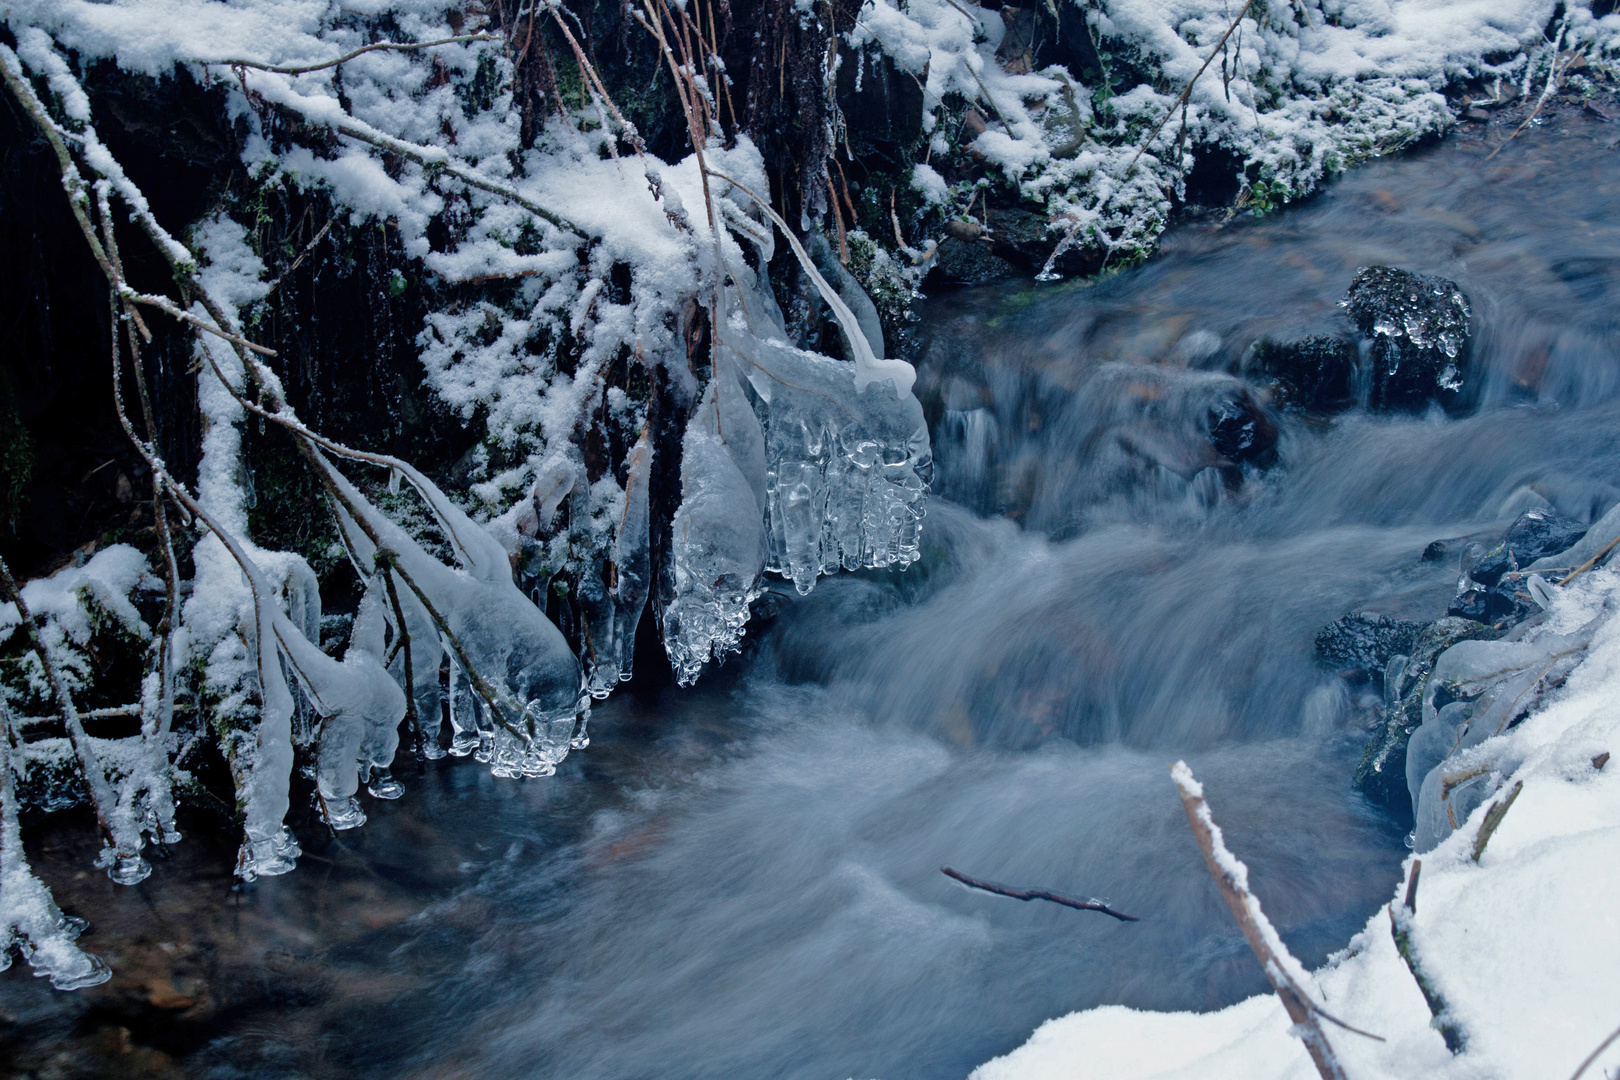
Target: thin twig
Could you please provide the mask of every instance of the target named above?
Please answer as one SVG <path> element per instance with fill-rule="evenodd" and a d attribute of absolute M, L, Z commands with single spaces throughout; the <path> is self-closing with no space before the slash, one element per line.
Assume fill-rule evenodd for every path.
<path fill-rule="evenodd" d="M 1196 83 L 1218 54 L 1222 53 L 1226 42 L 1237 29 L 1255 0 L 1247 0 L 1239 15 L 1234 19 L 1196 73 L 1187 84 L 1147 138 L 1138 148 L 1126 169 L 1119 177 L 1122 181 L 1129 178 L 1144 153 L 1178 109 L 1185 106 Z M 1081 226 L 1083 219 L 1077 219 L 1055 247 L 1043 266 L 1040 276 L 1044 279 L 1050 272 L 1053 263 L 1060 252 L 1066 249 Z"/>
<path fill-rule="evenodd" d="M 1599 1045 L 1580 1065 L 1569 1080 L 1578 1080 L 1586 1070 L 1620 1035 L 1620 1027 L 1613 1031 Z"/>
<path fill-rule="evenodd" d="M 1605 557 L 1620 543 L 1620 536 L 1617 537 L 1591 558 L 1575 569 L 1558 583 L 1561 586 L 1567 585 L 1576 577 L 1590 569 Z"/>
<path fill-rule="evenodd" d="M 1140 921 L 1139 917 L 1126 914 L 1112 908 L 1103 901 L 1093 898 L 1079 900 L 1040 889 L 1019 889 L 972 877 L 949 867 L 941 867 L 941 873 L 970 888 L 1023 901 L 1043 900 L 1079 910 L 1095 911 L 1125 922 Z"/>
<path fill-rule="evenodd" d="M 304 247 L 290 265 L 268 285 L 265 295 L 267 297 L 289 276 L 293 273 L 312 252 L 333 225 L 336 217 L 329 217 L 327 221 L 309 242 Z"/>
<path fill-rule="evenodd" d="M 317 63 L 293 65 L 272 65 L 250 60 L 236 59 L 198 61 L 205 66 L 223 66 L 249 68 L 281 74 L 297 75 L 335 67 L 366 53 L 379 50 L 408 51 L 424 49 L 451 44 L 502 40 L 498 35 L 486 34 L 458 36 L 423 42 L 377 42 L 353 50 L 332 60 Z"/>
<path fill-rule="evenodd" d="M 1567 15 L 1560 26 L 1549 68 L 1548 78 L 1543 90 L 1530 114 L 1521 122 L 1503 143 L 1496 147 L 1481 164 L 1488 163 L 1527 126 L 1534 120 L 1550 96 L 1558 70 L 1558 48 L 1562 41 L 1567 21 Z M 1566 71 L 1569 64 L 1573 62 L 1573 55 L 1565 65 Z"/>
<path fill-rule="evenodd" d="M 239 335 L 225 331 L 181 309 L 165 297 L 141 293 L 126 285 L 119 285 L 118 292 L 120 299 L 130 302 L 143 304 L 158 308 L 175 318 L 191 325 L 196 329 L 219 337 L 241 347 L 266 356 L 274 357 L 278 355 L 276 351 L 249 341 Z"/>
<path fill-rule="evenodd" d="M 1489 841 L 1515 800 L 1523 789 L 1523 781 L 1517 781 L 1506 797 L 1492 806 L 1486 813 L 1482 822 L 1471 853 L 1471 860 L 1478 863 Z"/>

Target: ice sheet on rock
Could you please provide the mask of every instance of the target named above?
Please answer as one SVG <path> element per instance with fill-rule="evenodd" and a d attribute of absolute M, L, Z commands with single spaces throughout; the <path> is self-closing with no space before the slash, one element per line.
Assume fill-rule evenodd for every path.
<path fill-rule="evenodd" d="M 1484 745 L 1530 711 L 1580 663 L 1605 615 L 1600 616 L 1570 633 L 1555 633 L 1543 627 L 1528 627 L 1520 640 L 1468 641 L 1451 646 L 1437 658 L 1423 701 L 1423 722 L 1408 745 L 1407 778 L 1416 817 L 1413 847 L 1420 854 L 1434 849 L 1494 791 L 1505 764 Z M 1439 697 L 1454 699 L 1437 708 Z"/>

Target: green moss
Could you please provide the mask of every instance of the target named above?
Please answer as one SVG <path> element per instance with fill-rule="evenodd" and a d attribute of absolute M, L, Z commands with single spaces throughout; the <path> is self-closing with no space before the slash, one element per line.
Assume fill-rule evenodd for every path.
<path fill-rule="evenodd" d="M 25 489 L 32 477 L 36 462 L 34 441 L 30 431 L 22 422 L 14 408 L 0 416 L 0 516 L 4 516 L 9 532 L 15 533 L 19 516 L 26 500 Z"/>

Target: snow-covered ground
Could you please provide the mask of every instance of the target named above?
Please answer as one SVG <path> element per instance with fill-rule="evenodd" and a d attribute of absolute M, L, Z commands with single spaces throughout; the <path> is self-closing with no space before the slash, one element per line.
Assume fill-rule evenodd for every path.
<path fill-rule="evenodd" d="M 1486 744 L 1502 762 L 1520 762 L 1500 777 L 1500 794 L 1486 801 L 1439 847 L 1423 856 L 1410 939 L 1418 962 L 1467 1042 L 1459 1054 L 1449 1053 L 1413 976 L 1396 949 L 1388 907 L 1370 917 L 1364 929 L 1314 975 L 1317 998 L 1339 1019 L 1384 1038 L 1381 1043 L 1326 1025 L 1329 1042 L 1353 1080 L 1431 1078 L 1524 1080 L 1569 1077 L 1620 1021 L 1620 764 L 1593 762 L 1620 746 L 1620 619 L 1611 614 L 1597 630 L 1587 657 L 1542 710 Z M 1209 1080 L 1261 1080 L 1315 1077 L 1316 1071 L 1276 995 L 1259 995 L 1215 1013 L 1152 1013 L 1108 1005 L 1048 1021 L 1022 1047 L 977 1069 L 971 1080 L 1128 1080 L 1181 1077 Z M 1620 604 L 1620 571 L 1603 569 L 1571 582 L 1553 602 L 1547 627 L 1556 633 L 1579 626 Z M 1524 785 L 1476 864 L 1471 856 L 1483 817 L 1517 783 Z M 1586 1078 L 1620 1076 L 1619 1039 L 1586 1069 Z M 1399 904 L 1410 859 L 1399 878 L 1391 874 L 1391 904 Z M 1218 822 L 1222 793 L 1207 792 Z"/>

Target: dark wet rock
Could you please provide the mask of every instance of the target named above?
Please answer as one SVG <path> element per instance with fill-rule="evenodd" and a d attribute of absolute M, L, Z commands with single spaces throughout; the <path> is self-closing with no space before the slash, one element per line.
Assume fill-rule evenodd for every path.
<path fill-rule="evenodd" d="M 1464 618 L 1447 616 L 1425 626 L 1413 642 L 1407 660 L 1385 690 L 1386 700 L 1394 703 L 1375 726 L 1353 778 L 1353 785 L 1375 803 L 1409 822 L 1414 814 L 1406 776 L 1406 747 L 1411 735 L 1422 722 L 1422 697 L 1438 655 L 1459 641 L 1498 638 L 1502 632 L 1488 625 Z"/>
<path fill-rule="evenodd" d="M 1586 524 L 1561 516 L 1551 510 L 1533 509 L 1520 515 L 1495 547 L 1487 551 L 1468 571 L 1472 580 L 1483 585 L 1495 585 L 1505 573 L 1517 570 L 1539 559 L 1567 550 L 1584 536 L 1588 528 Z"/>
<path fill-rule="evenodd" d="M 1486 623 L 1506 625 L 1517 622 L 1539 609 L 1530 596 L 1520 569 L 1539 559 L 1568 549 L 1585 535 L 1587 526 L 1547 510 L 1535 509 L 1523 513 L 1494 546 L 1472 558 L 1465 552 L 1460 568 L 1470 581 L 1470 587 L 1459 593 L 1448 608 L 1448 614 Z"/>
<path fill-rule="evenodd" d="M 895 144 L 913 139 L 921 124 L 924 104 L 922 88 L 914 77 L 897 68 L 887 55 L 869 55 L 863 50 L 855 60 L 840 64 L 837 78 L 836 99 L 851 133 L 878 144 Z"/>
<path fill-rule="evenodd" d="M 941 244 L 935 265 L 928 274 L 928 287 L 933 288 L 945 288 L 984 283 L 1016 277 L 1024 273 L 1020 268 L 992 253 L 988 245 L 972 238 L 967 239 L 948 236 Z"/>
<path fill-rule="evenodd" d="M 1233 463 L 1267 468 L 1276 462 L 1277 428 L 1259 405 L 1245 390 L 1217 402 L 1208 410 L 1207 421 L 1210 441 L 1216 452 Z"/>
<path fill-rule="evenodd" d="M 993 206 L 988 212 L 992 254 L 1019 268 L 1034 272 L 1039 271 L 1061 238 L 1062 233 L 1051 231 L 1047 215 L 1017 207 L 999 208 Z M 1084 252 L 1077 244 L 1060 255 L 1053 269 L 1065 277 L 1089 272 L 1096 269 L 1097 259 L 1095 252 Z"/>
<path fill-rule="evenodd" d="M 1315 334 L 1292 339 L 1267 337 L 1255 342 L 1245 364 L 1246 373 L 1271 384 L 1279 403 L 1313 412 L 1335 412 L 1352 404 L 1358 351 L 1356 343 L 1347 337 L 1329 334 Z"/>
<path fill-rule="evenodd" d="M 1410 655 L 1418 637 L 1425 627 L 1422 622 L 1397 620 L 1375 612 L 1365 611 L 1347 615 L 1324 628 L 1316 635 L 1315 645 L 1319 660 L 1328 667 L 1341 671 L 1360 669 L 1369 673 L 1382 673 L 1392 657 L 1398 654 Z"/>
<path fill-rule="evenodd" d="M 1449 280 L 1384 266 L 1361 268 L 1352 281 L 1344 304 L 1361 333 L 1369 340 L 1370 382 L 1369 407 L 1378 410 L 1420 410 L 1432 401 L 1451 404 L 1462 387 L 1470 356 L 1470 307 L 1466 296 Z"/>

